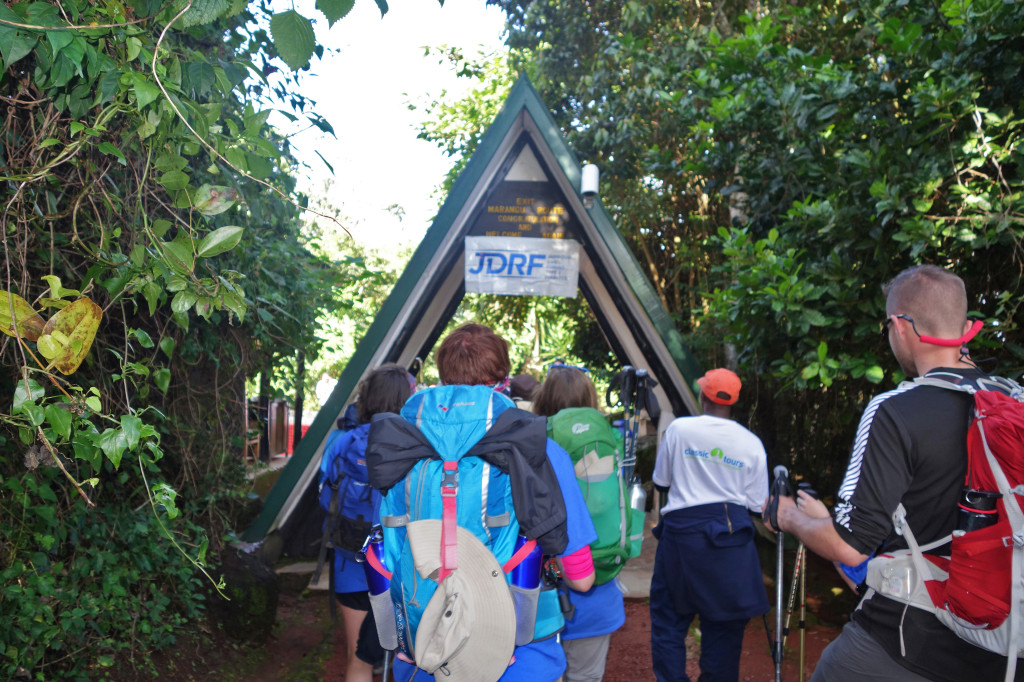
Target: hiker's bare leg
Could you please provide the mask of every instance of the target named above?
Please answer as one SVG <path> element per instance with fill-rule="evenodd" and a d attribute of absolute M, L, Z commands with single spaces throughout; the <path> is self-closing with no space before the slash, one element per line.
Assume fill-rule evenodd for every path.
<path fill-rule="evenodd" d="M 373 682 L 373 666 L 356 657 L 356 649 L 360 628 L 368 612 L 341 605 L 341 610 L 345 629 L 347 662 L 345 677 L 346 682 Z"/>

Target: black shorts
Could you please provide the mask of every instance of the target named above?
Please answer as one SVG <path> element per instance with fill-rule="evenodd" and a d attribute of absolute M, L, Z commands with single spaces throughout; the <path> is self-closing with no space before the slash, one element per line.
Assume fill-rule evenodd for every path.
<path fill-rule="evenodd" d="M 373 666 L 377 666 L 383 664 L 385 652 L 379 641 L 373 611 L 370 609 L 360 628 L 356 649 L 356 657 L 362 661 Z"/>
<path fill-rule="evenodd" d="M 355 592 L 336 593 L 336 599 L 341 605 L 355 610 L 364 611 L 370 611 L 370 605 L 369 596 L 367 591 L 359 591 Z"/>

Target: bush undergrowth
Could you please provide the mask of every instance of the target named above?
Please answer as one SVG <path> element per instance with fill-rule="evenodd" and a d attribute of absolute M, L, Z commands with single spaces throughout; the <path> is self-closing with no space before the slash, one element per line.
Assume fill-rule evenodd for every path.
<path fill-rule="evenodd" d="M 203 614 L 204 606 L 200 578 L 188 560 L 163 535 L 156 518 L 150 509 L 134 510 L 124 505 L 108 505 L 102 514 L 90 512 L 80 500 L 60 516 L 42 511 L 54 508 L 55 494 L 46 476 L 9 478 L 0 482 L 5 517 L 16 520 L 11 544 L 4 547 L 5 568 L 0 576 L 0 611 L 6 615 L 0 622 L 0 677 L 7 679 L 104 679 L 114 665 L 125 663 L 144 670 L 152 651 L 174 644 L 177 629 Z M 178 519 L 170 524 L 173 533 L 194 537 L 203 533 L 187 520 Z"/>

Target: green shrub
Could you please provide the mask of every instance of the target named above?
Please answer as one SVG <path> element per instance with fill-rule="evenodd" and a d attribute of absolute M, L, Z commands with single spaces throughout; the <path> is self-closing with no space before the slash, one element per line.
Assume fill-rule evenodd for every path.
<path fill-rule="evenodd" d="M 0 481 L 0 507 L 14 523 L 0 532 L 5 568 L 0 575 L 0 610 L 5 616 L 0 622 L 0 678 L 30 677 L 37 680 L 103 678 L 114 664 L 143 670 L 151 664 L 151 653 L 174 643 L 176 630 L 204 612 L 201 580 L 195 568 L 163 535 L 156 517 L 149 508 L 137 511 L 125 506 L 107 505 L 101 513 L 88 509 L 83 501 L 73 504 L 62 517 L 57 517 L 52 475 L 23 476 Z M 175 535 L 199 536 L 202 532 L 186 520 L 161 521 Z"/>

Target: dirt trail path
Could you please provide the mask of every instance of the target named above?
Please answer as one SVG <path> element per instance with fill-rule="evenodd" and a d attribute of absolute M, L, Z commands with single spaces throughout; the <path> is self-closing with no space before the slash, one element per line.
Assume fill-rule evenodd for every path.
<path fill-rule="evenodd" d="M 327 589 L 308 589 L 309 571 L 290 572 L 279 568 L 281 591 L 274 637 L 263 648 L 223 647 L 206 660 L 231 660 L 207 676 L 181 675 L 163 678 L 177 682 L 199 679 L 215 679 L 230 682 L 257 682 L 336 681 L 344 679 L 346 652 L 343 625 L 331 622 Z M 650 645 L 650 622 L 647 597 L 657 544 L 651 535 L 649 521 L 642 555 L 629 562 L 620 576 L 626 595 L 626 623 L 612 637 L 605 678 L 606 682 L 629 682 L 654 679 Z M 807 629 L 805 633 L 805 679 L 809 679 L 823 649 L 838 634 L 856 600 L 841 584 L 834 566 L 808 552 L 807 573 Z M 774 666 L 763 619 L 753 619 L 746 628 L 739 679 L 759 682 L 774 680 Z M 791 617 L 791 627 L 782 669 L 783 682 L 799 681 L 799 605 Z M 699 642 L 691 631 L 687 649 L 687 673 L 694 681 L 699 677 Z M 762 538 L 757 542 L 762 567 L 774 567 L 776 546 Z M 795 548 L 787 547 L 785 589 L 787 598 Z M 765 576 L 765 586 L 771 604 L 775 603 L 775 587 L 771 577 Z M 774 629 L 773 611 L 768 619 Z"/>
<path fill-rule="evenodd" d="M 278 613 L 279 626 L 275 635 L 248 667 L 252 671 L 233 678 L 250 682 L 281 682 L 301 680 L 323 680 L 329 682 L 343 680 L 346 659 L 343 627 L 333 626 L 328 613 L 328 602 L 326 592 L 283 589 Z M 654 679 L 650 650 L 650 622 L 646 600 L 628 599 L 626 623 L 612 638 L 605 681 L 610 682 L 628 682 Z M 775 675 L 764 625 L 760 619 L 753 619 L 747 627 L 739 679 L 757 682 L 771 681 Z M 820 625 L 811 613 L 808 621 L 815 623 L 806 630 L 805 663 L 805 679 L 809 678 L 824 646 L 837 635 L 839 625 Z M 798 681 L 799 637 L 797 628 L 798 614 L 794 614 L 783 667 L 783 681 Z M 699 645 L 691 633 L 688 643 L 687 674 L 695 681 L 698 675 Z"/>

